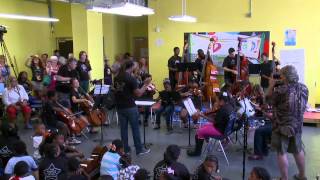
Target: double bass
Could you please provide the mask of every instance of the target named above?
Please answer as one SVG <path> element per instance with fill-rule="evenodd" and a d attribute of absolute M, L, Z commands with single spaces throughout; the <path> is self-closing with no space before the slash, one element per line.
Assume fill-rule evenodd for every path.
<path fill-rule="evenodd" d="M 237 64 L 235 70 L 237 71 L 237 75 L 235 75 L 233 76 L 234 80 L 234 84 L 232 86 L 232 94 L 234 95 L 238 94 L 241 90 L 244 83 L 249 82 L 249 63 L 247 59 L 244 54 L 241 56 L 241 44 L 243 40 L 239 36 L 238 41 L 238 45 Z M 249 90 L 252 88 L 248 89 Z"/>
<path fill-rule="evenodd" d="M 205 60 L 204 65 L 202 70 L 202 74 L 201 76 L 202 80 L 200 81 L 204 81 L 205 87 L 205 96 L 206 100 L 213 101 L 211 100 L 215 101 L 216 99 L 216 93 L 220 91 L 219 86 L 219 82 L 217 77 L 218 73 L 218 69 L 216 65 L 213 63 L 210 52 L 214 47 L 215 46 L 215 42 L 213 38 L 210 39 L 210 44 L 208 45 L 207 56 Z"/>
<path fill-rule="evenodd" d="M 66 108 L 62 105 L 60 103 L 56 102 L 56 103 L 61 109 L 60 111 L 56 111 L 57 115 L 66 123 L 70 130 L 71 131 L 76 134 L 80 134 L 88 125 L 88 123 L 83 119 L 79 117 L 77 117 L 77 114 L 72 113 L 72 111 L 71 110 Z"/>

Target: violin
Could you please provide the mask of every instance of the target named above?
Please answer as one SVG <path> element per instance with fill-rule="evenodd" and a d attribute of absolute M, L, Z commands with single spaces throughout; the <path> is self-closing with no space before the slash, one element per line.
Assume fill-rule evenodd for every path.
<path fill-rule="evenodd" d="M 88 173 L 91 179 L 95 179 L 99 177 L 100 164 L 104 154 L 108 151 L 108 148 L 105 146 L 101 146 L 97 145 L 93 150 L 90 157 L 82 161 L 80 165 L 84 170 L 87 174 Z"/>
<path fill-rule="evenodd" d="M 85 120 L 76 116 L 78 114 L 73 114 L 71 110 L 66 108 L 59 103 L 57 101 L 56 103 L 61 109 L 61 110 L 56 112 L 59 117 L 67 124 L 69 128 L 73 133 L 79 134 L 83 131 L 82 130 L 86 128 L 88 124 L 87 123 Z"/>

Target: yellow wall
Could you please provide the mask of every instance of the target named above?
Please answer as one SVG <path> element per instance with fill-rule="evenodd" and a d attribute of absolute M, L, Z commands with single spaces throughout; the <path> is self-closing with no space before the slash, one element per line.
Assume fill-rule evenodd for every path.
<path fill-rule="evenodd" d="M 72 28 L 71 9 L 71 5 L 67 3 L 57 2 L 53 1 L 52 4 L 52 10 L 53 16 L 59 19 L 59 23 L 56 23 L 54 27 L 54 33 L 55 37 L 72 37 Z"/>
<path fill-rule="evenodd" d="M 134 51 L 134 38 L 139 37 L 148 37 L 148 18 L 147 16 L 143 16 L 141 17 L 135 17 L 129 18 L 128 26 L 129 26 L 128 30 L 129 44 L 129 51 L 133 53 Z"/>
<path fill-rule="evenodd" d="M 25 59 L 34 53 L 40 54 L 46 52 L 50 54 L 53 49 L 50 42 L 53 38 L 50 32 L 50 27 L 49 23 L 45 22 L 41 22 L 20 20 L 14 20 L 4 19 L 0 18 L 0 24 L 8 26 L 8 33 L 4 35 L 4 38 L 10 53 L 12 57 L 15 56 L 17 61 L 19 71 L 25 70 L 29 69 L 24 66 Z M 48 16 L 48 9 L 46 4 L 29 2 L 18 0 L 1 0 L 0 5 L 0 13 L 11 13 L 27 15 L 40 16 Z M 30 71 L 28 71 L 30 78 L 31 76 Z"/>
<path fill-rule="evenodd" d="M 181 13 L 181 0 L 162 0 L 160 1 L 150 1 L 150 6 L 156 9 L 156 14 L 148 17 L 148 23 L 149 45 L 150 68 L 157 85 L 161 87 L 161 83 L 162 79 L 168 76 L 167 61 L 172 54 L 172 48 L 175 46 L 183 47 L 183 36 L 184 32 L 206 32 L 211 31 L 222 32 L 245 31 L 271 31 L 271 41 L 275 41 L 278 45 L 276 50 L 278 55 L 279 49 L 305 48 L 306 64 L 305 80 L 310 92 L 310 103 L 320 102 L 320 83 L 319 79 L 320 55 L 320 48 L 318 44 L 320 41 L 319 31 L 320 27 L 320 22 L 318 19 L 320 15 L 318 8 L 320 5 L 320 1 L 316 0 L 300 1 L 302 0 L 267 0 L 269 1 L 257 0 L 253 0 L 253 14 L 252 18 L 244 17 L 249 10 L 249 0 L 201 0 L 201 4 L 198 0 L 188 0 L 188 14 L 198 17 L 198 23 L 193 24 L 172 22 L 168 20 L 169 16 Z M 284 47 L 284 31 L 288 28 L 292 28 L 297 30 L 297 47 Z M 156 39 L 164 41 L 161 47 L 156 46 Z M 161 32 L 157 34 L 154 30 L 156 26 L 160 26 Z M 318 88 L 314 87 L 317 80 Z"/>

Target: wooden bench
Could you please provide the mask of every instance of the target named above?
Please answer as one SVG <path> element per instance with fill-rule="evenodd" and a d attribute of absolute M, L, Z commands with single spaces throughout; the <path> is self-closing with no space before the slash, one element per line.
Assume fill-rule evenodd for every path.
<path fill-rule="evenodd" d="M 304 115 L 304 123 L 315 124 L 316 124 L 316 127 L 320 127 L 320 113 L 314 112 L 305 112 Z"/>

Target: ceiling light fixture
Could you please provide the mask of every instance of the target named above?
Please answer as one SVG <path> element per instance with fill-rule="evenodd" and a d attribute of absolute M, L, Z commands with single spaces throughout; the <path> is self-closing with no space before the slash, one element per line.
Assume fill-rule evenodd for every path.
<path fill-rule="evenodd" d="M 14 19 L 25 20 L 37 21 L 50 22 L 58 22 L 59 20 L 60 19 L 47 17 L 33 16 L 29 16 L 14 14 L 10 14 L 0 13 L 0 18 Z"/>
<path fill-rule="evenodd" d="M 172 21 L 183 22 L 193 23 L 197 22 L 197 18 L 193 16 L 190 16 L 186 15 L 186 8 L 187 10 L 186 0 L 182 0 L 182 13 L 183 14 L 179 15 L 170 16 L 168 19 Z"/>
<path fill-rule="evenodd" d="M 95 6 L 89 7 L 88 10 L 104 13 L 120 15 L 129 16 L 136 16 L 150 15 L 154 14 L 154 10 L 150 8 L 135 4 L 126 2 L 121 2 L 123 3 L 113 4 L 109 7 L 105 7 Z"/>

